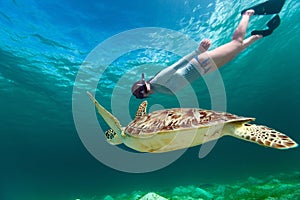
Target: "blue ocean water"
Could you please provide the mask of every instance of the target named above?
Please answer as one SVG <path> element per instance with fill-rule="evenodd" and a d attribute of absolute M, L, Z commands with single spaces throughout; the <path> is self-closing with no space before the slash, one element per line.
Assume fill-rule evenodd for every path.
<path fill-rule="evenodd" d="M 154 172 L 135 174 L 117 171 L 108 167 L 97 160 L 88 152 L 77 133 L 73 119 L 72 100 L 73 89 L 78 71 L 91 51 L 99 44 L 125 31 L 147 27 L 157 27 L 177 31 L 196 41 L 206 38 L 212 39 L 212 49 L 231 40 L 232 33 L 240 20 L 240 11 L 257 1 L 185 0 L 108 1 L 104 0 L 99 1 L 85 0 L 38 1 L 2 0 L 0 4 L 0 95 L 1 121 L 0 128 L 1 170 L 0 199 L 100 199 L 107 194 L 126 193 L 135 190 L 153 191 L 162 190 L 179 185 L 231 182 L 252 176 L 264 177 L 276 173 L 291 173 L 300 169 L 299 148 L 286 151 L 264 148 L 254 144 L 227 137 L 219 140 L 214 149 L 203 159 L 198 158 L 199 147 L 191 148 L 179 159 L 166 168 Z M 300 36 L 299 31 L 300 5 L 298 1 L 287 0 L 280 14 L 282 22 L 272 35 L 262 39 L 243 52 L 235 59 L 220 69 L 226 93 L 226 110 L 237 115 L 256 117 L 256 123 L 270 126 L 279 130 L 300 142 L 299 125 L 300 114 L 299 54 Z M 124 54 L 114 61 L 99 80 L 96 96 L 106 108 L 111 109 L 112 98 L 124 98 L 111 96 L 117 86 L 123 95 L 130 95 L 130 85 L 140 77 L 140 73 L 134 73 L 135 66 L 153 67 L 153 74 L 177 60 L 179 56 L 161 49 L 149 49 L 145 48 Z M 201 78 L 192 84 L 201 108 L 211 109 L 211 101 L 205 81 Z M 178 100 L 172 96 L 158 94 L 148 99 L 150 105 L 159 105 L 163 107 L 178 107 Z M 254 16 L 251 20 L 247 34 L 253 29 L 263 27 L 271 17 Z M 132 97 L 123 111 L 133 114 L 141 101 Z M 130 71 L 128 81 L 123 85 L 117 84 L 122 77 Z M 148 43 L 163 42 L 169 37 L 156 38 Z M 174 39 L 178 49 L 183 45 L 181 40 Z M 110 49 L 109 55 L 113 55 L 114 49 Z M 194 45 L 189 49 L 194 51 Z"/>

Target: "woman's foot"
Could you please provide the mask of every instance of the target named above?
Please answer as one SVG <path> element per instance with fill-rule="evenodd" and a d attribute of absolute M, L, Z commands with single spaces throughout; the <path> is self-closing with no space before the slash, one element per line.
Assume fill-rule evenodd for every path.
<path fill-rule="evenodd" d="M 247 48 L 247 47 L 259 39 L 263 37 L 262 35 L 253 35 L 243 41 L 243 49 Z"/>
<path fill-rule="evenodd" d="M 252 36 L 255 38 L 252 40 L 256 40 L 255 41 L 263 37 L 262 35 L 257 34 Z"/>
<path fill-rule="evenodd" d="M 252 9 L 249 10 L 246 11 L 246 13 L 245 11 L 243 15 L 251 16 L 255 14 L 253 13 L 256 12 Z"/>
<path fill-rule="evenodd" d="M 202 53 L 206 51 L 207 51 L 211 44 L 211 40 L 207 39 L 203 39 L 200 43 L 198 49 L 201 53 Z"/>

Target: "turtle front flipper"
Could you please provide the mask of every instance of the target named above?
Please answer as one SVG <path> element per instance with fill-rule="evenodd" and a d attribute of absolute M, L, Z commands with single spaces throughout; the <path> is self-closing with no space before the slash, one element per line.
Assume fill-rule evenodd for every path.
<path fill-rule="evenodd" d="M 119 139 L 123 138 L 123 135 L 122 128 L 118 119 L 109 112 L 102 106 L 99 103 L 92 95 L 90 92 L 87 92 L 87 93 L 95 105 L 95 106 L 97 109 L 97 110 L 102 117 L 110 127 L 119 137 Z"/>
<path fill-rule="evenodd" d="M 250 124 L 246 123 L 238 124 L 240 123 L 236 123 L 232 125 L 234 125 L 233 134 L 229 134 L 232 136 L 248 141 L 256 143 L 263 146 L 270 147 L 278 149 L 285 149 L 294 148 L 298 146 L 298 144 L 289 137 L 286 135 L 268 127 L 260 125 Z"/>

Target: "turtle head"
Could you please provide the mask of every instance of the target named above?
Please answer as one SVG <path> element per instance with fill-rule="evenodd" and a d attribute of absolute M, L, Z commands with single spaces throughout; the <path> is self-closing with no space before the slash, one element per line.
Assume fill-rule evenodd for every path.
<path fill-rule="evenodd" d="M 122 140 L 121 139 L 116 132 L 115 133 L 113 129 L 109 129 L 109 130 L 105 132 L 105 136 L 107 140 L 107 142 L 111 144 L 112 145 L 117 145 L 122 143 Z"/>

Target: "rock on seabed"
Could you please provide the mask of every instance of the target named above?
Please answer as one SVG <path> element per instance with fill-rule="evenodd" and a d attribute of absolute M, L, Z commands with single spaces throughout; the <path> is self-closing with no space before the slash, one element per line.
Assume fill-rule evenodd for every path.
<path fill-rule="evenodd" d="M 147 194 L 146 195 L 139 199 L 140 200 L 169 200 L 155 193 L 152 192 Z"/>

